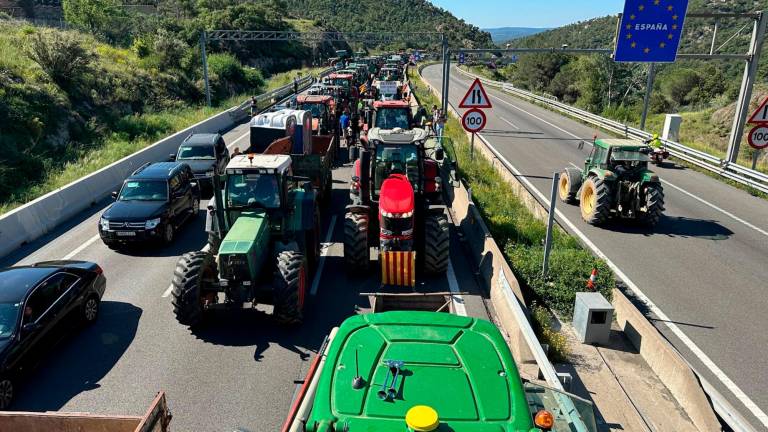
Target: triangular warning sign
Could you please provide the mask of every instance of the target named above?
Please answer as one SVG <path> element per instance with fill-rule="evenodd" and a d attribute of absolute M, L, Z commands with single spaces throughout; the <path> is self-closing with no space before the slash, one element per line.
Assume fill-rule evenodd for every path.
<path fill-rule="evenodd" d="M 481 83 L 480 79 L 478 78 L 473 83 L 459 105 L 460 108 L 492 108 L 492 106 L 489 98 Z"/>
<path fill-rule="evenodd" d="M 754 112 L 750 118 L 749 117 L 748 123 L 761 124 L 768 123 L 768 98 L 766 98 L 758 108 Z"/>

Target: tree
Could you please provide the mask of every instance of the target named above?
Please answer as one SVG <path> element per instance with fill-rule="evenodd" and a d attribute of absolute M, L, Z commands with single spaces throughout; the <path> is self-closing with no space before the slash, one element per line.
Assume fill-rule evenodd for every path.
<path fill-rule="evenodd" d="M 95 34 L 104 36 L 109 42 L 130 42 L 130 36 L 131 18 L 127 11 L 118 0 L 62 0 L 62 4 L 65 21 L 75 28 L 87 31 Z"/>

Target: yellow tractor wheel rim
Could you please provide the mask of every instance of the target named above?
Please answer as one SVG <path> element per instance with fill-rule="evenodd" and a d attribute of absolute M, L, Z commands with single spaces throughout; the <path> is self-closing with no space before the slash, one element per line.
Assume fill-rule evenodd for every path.
<path fill-rule="evenodd" d="M 591 183 L 588 183 L 585 187 L 581 198 L 582 208 L 585 215 L 590 215 L 595 207 L 596 203 L 596 196 L 595 192 Z"/>
<path fill-rule="evenodd" d="M 568 176 L 562 175 L 560 176 L 559 185 L 559 194 L 560 198 L 564 200 L 567 198 L 569 191 L 570 188 Z"/>

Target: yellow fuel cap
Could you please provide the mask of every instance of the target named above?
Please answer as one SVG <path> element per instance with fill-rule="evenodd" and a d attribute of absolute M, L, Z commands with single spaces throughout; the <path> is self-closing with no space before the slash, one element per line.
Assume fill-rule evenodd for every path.
<path fill-rule="evenodd" d="M 424 405 L 416 405 L 409 409 L 405 418 L 407 426 L 415 432 L 430 432 L 435 430 L 439 425 L 439 420 L 438 413 L 431 407 Z"/>

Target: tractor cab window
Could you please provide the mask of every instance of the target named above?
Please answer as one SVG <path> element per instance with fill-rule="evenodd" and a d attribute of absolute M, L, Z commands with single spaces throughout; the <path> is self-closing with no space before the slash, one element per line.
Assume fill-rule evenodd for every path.
<path fill-rule="evenodd" d="M 613 148 L 610 155 L 610 167 L 618 171 L 622 171 L 622 169 L 634 170 L 640 168 L 645 168 L 650 159 L 649 155 L 636 150 L 630 150 L 617 148 Z"/>
<path fill-rule="evenodd" d="M 415 145 L 387 146 L 380 145 L 376 149 L 375 176 L 375 194 L 377 198 L 381 188 L 381 184 L 392 174 L 406 174 L 413 187 L 415 192 L 419 190 L 419 172 L 418 149 Z"/>
<path fill-rule="evenodd" d="M 303 110 L 311 112 L 313 118 L 320 118 L 324 116 L 325 110 L 325 105 L 316 103 L 307 103 L 303 104 L 299 104 L 297 108 L 299 110 Z"/>
<path fill-rule="evenodd" d="M 383 108 L 376 112 L 375 127 L 386 129 L 392 129 L 396 128 L 409 129 L 409 120 L 408 116 L 409 112 L 408 108 Z"/>
<path fill-rule="evenodd" d="M 252 208 L 262 207 L 272 209 L 280 207 L 280 190 L 277 176 L 273 174 L 247 173 L 229 175 L 227 181 L 227 199 L 228 207 L 233 208 Z"/>
<path fill-rule="evenodd" d="M 592 163 L 599 166 L 604 168 L 606 162 L 608 150 L 604 148 L 599 146 L 595 146 L 592 153 L 591 158 Z"/>

